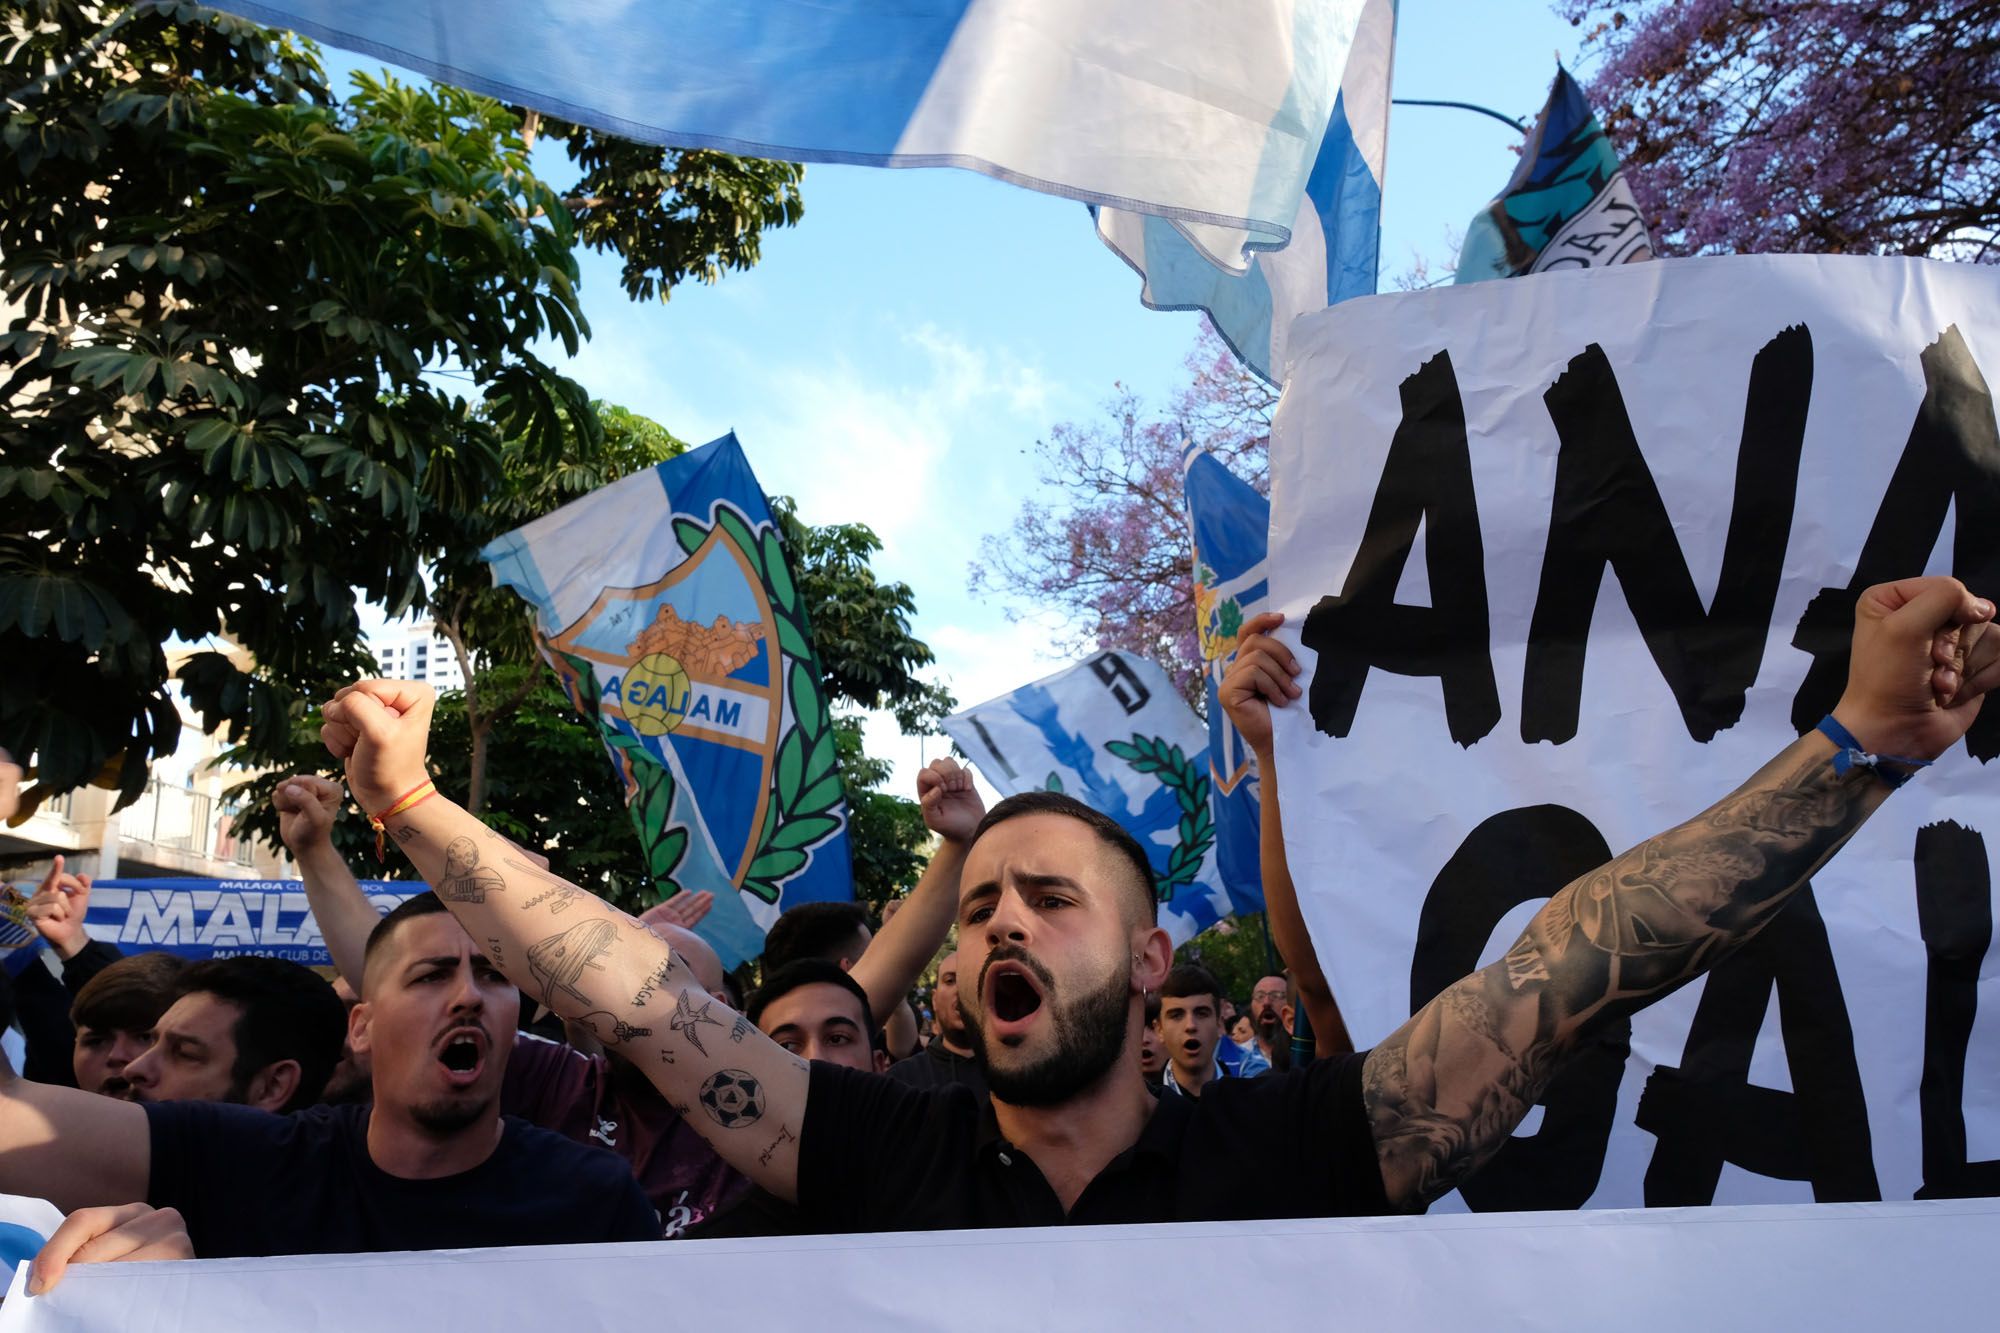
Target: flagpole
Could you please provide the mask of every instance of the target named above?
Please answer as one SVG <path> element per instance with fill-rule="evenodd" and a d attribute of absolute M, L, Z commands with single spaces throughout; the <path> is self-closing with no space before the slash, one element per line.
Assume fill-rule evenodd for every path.
<path fill-rule="evenodd" d="M 1502 122 L 1519 133 L 1526 134 L 1530 127 L 1528 123 L 1487 107 L 1463 101 L 1398 98 L 1393 98 L 1391 104 L 1430 107 L 1441 107 L 1467 110 L 1481 114 Z"/>

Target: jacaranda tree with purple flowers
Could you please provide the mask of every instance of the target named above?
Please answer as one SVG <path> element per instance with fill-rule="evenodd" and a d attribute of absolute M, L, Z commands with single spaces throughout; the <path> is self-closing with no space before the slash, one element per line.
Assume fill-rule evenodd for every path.
<path fill-rule="evenodd" d="M 970 576 L 974 592 L 1001 597 L 1014 613 L 1048 620 L 1056 647 L 1079 654 L 1104 647 L 1131 651 L 1159 661 L 1190 701 L 1201 707 L 1201 661 L 1194 625 L 1189 531 L 1183 498 L 1181 456 L 1184 439 L 1202 444 L 1261 491 L 1268 490 L 1267 434 L 1277 392 L 1246 371 L 1206 323 L 1186 362 L 1191 379 L 1164 408 L 1152 409 L 1121 384 L 1096 422 L 1059 424 L 1037 445 L 1040 479 L 1054 491 L 1050 500 L 1027 502 L 1009 529 L 986 538 Z"/>
<path fill-rule="evenodd" d="M 1587 90 L 1622 158 L 1656 246 L 1664 254 L 1751 252 L 1888 253 L 2000 263 L 2000 0 L 1639 0 L 1635 3 L 1560 0 L 1559 10 L 1574 23 L 1593 25 L 1586 43 Z"/>

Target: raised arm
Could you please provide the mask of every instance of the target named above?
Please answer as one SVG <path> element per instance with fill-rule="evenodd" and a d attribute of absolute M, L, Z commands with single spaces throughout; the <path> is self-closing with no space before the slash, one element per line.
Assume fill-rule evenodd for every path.
<path fill-rule="evenodd" d="M 146 1114 L 139 1105 L 90 1092 L 32 1082 L 19 1078 L 0 1055 L 0 1192 L 44 1198 L 66 1212 L 80 1208 L 133 1203 L 147 1198 L 151 1162 L 149 1129 Z"/>
<path fill-rule="evenodd" d="M 1835 762 L 1839 748 L 1817 729 L 1791 745 L 1734 792 L 1695 818 L 1642 844 L 1555 893 L 1501 959 L 1449 987 L 1369 1053 L 1362 1079 L 1388 1197 L 1401 1207 L 1418 1208 L 1456 1187 L 1504 1143 L 1592 1024 L 1610 1015 L 1638 1010 L 1695 977 L 1760 930 L 1887 796 L 1891 787 L 1875 767 Z M 1859 601 L 1848 685 L 1833 716 L 1875 754 L 1930 760 L 1958 741 L 1974 719 L 1993 667 L 1966 669 L 1965 650 L 1994 614 L 1992 604 L 1973 598 L 1956 580 L 1932 577 L 1872 588 Z"/>
<path fill-rule="evenodd" d="M 363 809 L 384 814 L 386 830 L 474 939 L 509 979 L 568 1019 L 584 1023 L 649 1077 L 665 1098 L 732 1166 L 781 1199 L 796 1199 L 798 1147 L 807 1099 L 808 1067 L 708 994 L 689 966 L 640 922 L 526 860 L 516 847 L 442 795 L 416 799 L 428 780 L 424 762 L 434 693 L 418 683 L 371 680 L 346 688 L 325 706 L 322 736 L 332 753 L 346 762 L 350 789 Z"/>
<path fill-rule="evenodd" d="M 1330 984 L 1322 968 L 1301 911 L 1285 853 L 1269 708 L 1284 705 L 1302 693 L 1294 680 L 1300 669 L 1288 647 L 1269 636 L 1283 621 L 1282 615 L 1266 612 L 1245 622 L 1235 656 L 1217 692 L 1223 707 L 1251 750 L 1258 770 L 1260 826 L 1260 863 L 1267 918 L 1274 945 L 1297 986 L 1319 1057 L 1352 1052 L 1353 1045 Z"/>
<path fill-rule="evenodd" d="M 960 874 L 972 834 L 985 810 L 968 771 L 949 758 L 940 758 L 918 774 L 919 803 L 927 826 L 940 837 L 939 845 L 907 902 L 871 941 L 849 973 L 867 994 L 871 1012 L 884 1022 L 940 948 L 956 918 Z"/>
<path fill-rule="evenodd" d="M 346 796 L 337 784 L 313 775 L 298 775 L 281 782 L 273 794 L 273 805 L 279 817 L 280 835 L 299 868 L 309 907 L 338 973 L 359 993 L 366 941 L 381 918 L 331 840 L 331 830 Z"/>

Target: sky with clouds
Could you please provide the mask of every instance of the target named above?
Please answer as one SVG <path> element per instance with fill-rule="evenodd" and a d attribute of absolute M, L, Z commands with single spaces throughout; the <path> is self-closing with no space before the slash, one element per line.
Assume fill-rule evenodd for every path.
<path fill-rule="evenodd" d="M 1120 382 L 1157 401 L 1177 388 L 1197 317 L 1146 311 L 1138 302 L 1139 278 L 1097 240 L 1083 206 L 950 169 L 895 170 L 811 165 L 805 174 L 803 222 L 765 237 L 762 263 L 711 286 L 683 285 L 667 303 L 631 303 L 621 291 L 614 257 L 584 254 L 581 294 L 594 336 L 565 367 L 595 396 L 649 415 L 694 444 L 735 429 L 768 493 L 794 496 L 806 522 L 866 522 L 884 541 L 877 572 L 912 585 L 919 611 L 914 628 L 939 656 L 934 674 L 970 705 L 1059 668 L 1040 629 L 968 591 L 967 568 L 984 536 L 1002 531 L 1036 487 L 1034 446 L 1055 422 L 1091 418 Z M 1574 60 L 1579 35 L 1542 0 L 1403 0 L 1396 56 L 1396 96 L 1470 101 L 1531 118 L 1545 95 L 1557 55 Z M 1514 136 L 1500 123 L 1462 111 L 1398 106 L 1390 124 L 1382 257 L 1385 289 L 1420 256 L 1448 262 L 1451 241 L 1515 168 Z M 886 716 L 869 720 L 870 748 L 896 760 L 895 789 L 909 790 L 919 761 L 943 752 L 944 741 L 903 738 Z M 558 148 L 537 163 L 556 182 L 571 173 Z M 333 70 L 374 66 L 329 52 Z"/>

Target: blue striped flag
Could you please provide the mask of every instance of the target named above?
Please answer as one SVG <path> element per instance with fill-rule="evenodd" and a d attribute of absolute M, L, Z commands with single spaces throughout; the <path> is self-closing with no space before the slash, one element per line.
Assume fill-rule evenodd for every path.
<path fill-rule="evenodd" d="M 959 166 L 1062 197 L 1170 218 L 1199 230 L 1216 258 L 1239 266 L 1244 248 L 1282 244 L 1292 233 L 1364 4 L 1373 0 L 881 0 L 479 0 L 223 0 L 221 9 L 411 68 L 434 78 L 638 141 L 786 159 L 886 166 Z"/>
<path fill-rule="evenodd" d="M 1396 13 L 1395 0 L 1365 0 L 1346 62 L 1328 71 L 1337 92 L 1291 225 L 1290 244 L 1253 253 L 1246 264 L 1223 252 L 1202 229 L 1166 217 L 1111 209 L 1097 210 L 1098 235 L 1143 277 L 1142 302 L 1157 310 L 1204 310 L 1226 343 L 1251 371 L 1274 383 L 1282 380 L 1288 335 L 1293 319 L 1355 296 L 1373 294 L 1377 289 L 1381 211 Z"/>

